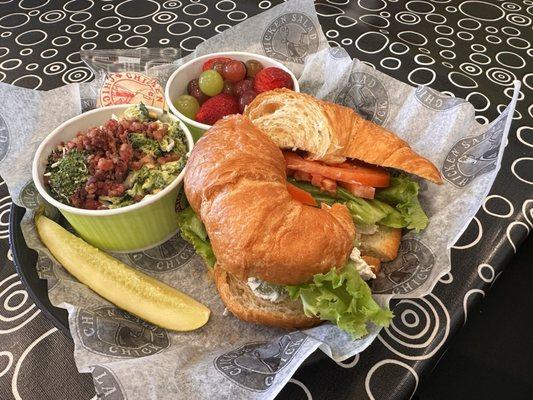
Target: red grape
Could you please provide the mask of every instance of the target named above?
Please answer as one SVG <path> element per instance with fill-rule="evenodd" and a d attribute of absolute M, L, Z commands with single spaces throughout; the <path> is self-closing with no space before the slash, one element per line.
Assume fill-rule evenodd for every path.
<path fill-rule="evenodd" d="M 224 81 L 224 84 L 222 92 L 230 95 L 234 95 L 235 94 L 234 89 L 234 84 L 228 81 Z"/>
<path fill-rule="evenodd" d="M 199 81 L 198 79 L 194 79 L 189 82 L 187 86 L 187 90 L 188 94 L 196 98 L 200 105 L 208 99 L 209 97 L 200 90 L 199 85 Z"/>
<path fill-rule="evenodd" d="M 237 82 L 245 78 L 246 74 L 246 68 L 242 62 L 235 60 L 233 60 L 228 62 L 224 65 L 222 74 L 224 79 L 229 81 L 233 83 Z"/>
<path fill-rule="evenodd" d="M 223 76 L 224 66 L 226 63 L 227 62 L 219 61 L 215 61 L 212 65 L 211 69 L 216 71 Z"/>
<path fill-rule="evenodd" d="M 253 81 L 250 79 L 246 79 L 236 83 L 234 86 L 234 91 L 236 96 L 240 97 L 243 93 L 249 90 L 253 90 Z"/>
<path fill-rule="evenodd" d="M 239 109 L 241 113 L 244 112 L 245 107 L 257 96 L 256 92 L 252 90 L 247 90 L 240 96 L 239 101 Z"/>
<path fill-rule="evenodd" d="M 249 78 L 253 78 L 257 73 L 258 72 L 263 69 L 263 66 L 259 61 L 251 59 L 251 60 L 246 61 L 246 76 Z"/>

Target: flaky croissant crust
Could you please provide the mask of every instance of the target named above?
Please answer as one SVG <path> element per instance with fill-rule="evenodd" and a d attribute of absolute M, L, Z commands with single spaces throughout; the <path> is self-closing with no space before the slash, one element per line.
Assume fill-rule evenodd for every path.
<path fill-rule="evenodd" d="M 288 285 L 306 282 L 314 275 L 344 265 L 353 246 L 355 230 L 350 213 L 344 205 L 336 204 L 331 207 L 319 208 L 310 207 L 292 199 L 286 187 L 286 175 L 284 158 L 279 147 L 244 116 L 234 115 L 219 121 L 201 138 L 193 149 L 186 167 L 184 182 L 185 192 L 191 206 L 204 223 L 217 259 L 218 265 L 242 280 L 252 276 L 272 283 Z"/>
<path fill-rule="evenodd" d="M 361 117 L 351 109 L 337 104 L 320 100 L 303 93 L 299 93 L 286 89 L 277 89 L 259 94 L 246 108 L 245 114 L 281 148 L 294 148 L 307 151 L 311 158 L 335 163 L 350 158 L 385 167 L 390 167 L 414 174 L 441 185 L 442 179 L 438 170 L 432 162 L 416 153 L 406 142 L 384 128 Z"/>

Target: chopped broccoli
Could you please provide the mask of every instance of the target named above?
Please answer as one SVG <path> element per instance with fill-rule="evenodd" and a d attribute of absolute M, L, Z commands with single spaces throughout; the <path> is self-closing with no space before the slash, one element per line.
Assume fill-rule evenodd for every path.
<path fill-rule="evenodd" d="M 166 186 L 168 173 L 166 173 L 158 169 L 151 170 L 149 175 L 144 181 L 141 186 L 144 191 L 152 193 L 155 191 L 161 190 Z"/>
<path fill-rule="evenodd" d="M 127 195 L 123 195 L 125 196 L 115 197 L 103 196 L 99 196 L 98 200 L 109 209 L 124 207 L 135 203 L 131 197 Z"/>
<path fill-rule="evenodd" d="M 70 198 L 77 190 L 85 185 L 89 177 L 88 167 L 85 154 L 76 150 L 65 153 L 59 160 L 54 162 L 50 159 L 45 172 L 49 177 L 49 184 L 51 192 L 54 198 L 67 204 L 71 204 Z"/>
<path fill-rule="evenodd" d="M 128 174 L 123 183 L 124 187 L 127 189 L 131 188 L 134 184 L 139 174 L 139 170 L 133 170 Z"/>
<path fill-rule="evenodd" d="M 150 168 L 145 165 L 139 170 L 136 173 L 129 181 L 131 185 L 130 189 L 127 190 L 126 194 L 132 198 L 155 193 L 163 189 L 177 177 L 183 168 L 184 164 L 183 160 L 179 160 L 174 162 L 170 162 L 154 168 Z"/>
<path fill-rule="evenodd" d="M 145 134 L 141 133 L 129 133 L 129 139 L 131 144 L 134 149 L 139 149 L 144 153 L 151 156 L 158 157 L 162 155 L 162 153 L 159 144 L 156 140 L 148 138 Z"/>
<path fill-rule="evenodd" d="M 185 139 L 185 135 L 183 131 L 180 126 L 179 122 L 173 120 L 168 123 L 168 134 L 172 137 L 179 140 L 184 141 Z"/>
<path fill-rule="evenodd" d="M 168 125 L 168 131 L 167 136 L 174 141 L 174 145 L 172 151 L 176 154 L 181 156 L 187 153 L 187 151 L 185 134 L 177 121 L 171 121 Z"/>
<path fill-rule="evenodd" d="M 168 162 L 160 166 L 162 171 L 176 176 L 180 173 L 183 168 L 184 164 L 182 160 L 181 159 L 177 161 Z"/>
<path fill-rule="evenodd" d="M 131 196 L 129 197 L 135 198 L 141 196 L 141 197 L 144 196 L 144 192 L 142 188 L 142 183 L 137 182 L 135 183 L 134 183 L 132 187 L 126 191 L 126 195 Z"/>
<path fill-rule="evenodd" d="M 140 103 L 132 106 L 128 108 L 124 111 L 124 115 L 127 119 L 140 121 L 144 121 L 148 119 L 149 119 L 149 112 L 145 105 L 142 102 Z"/>

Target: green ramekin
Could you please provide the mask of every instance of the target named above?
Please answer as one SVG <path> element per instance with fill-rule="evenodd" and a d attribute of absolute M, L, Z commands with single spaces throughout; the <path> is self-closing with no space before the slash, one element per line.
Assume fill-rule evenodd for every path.
<path fill-rule="evenodd" d="M 131 252 L 144 250 L 155 246 L 165 241 L 174 235 L 178 229 L 175 207 L 177 197 L 184 175 L 183 170 L 174 181 L 159 193 L 149 196 L 138 203 L 121 208 L 108 210 L 85 210 L 66 205 L 54 199 L 48 192 L 44 186 L 43 175 L 49 155 L 58 144 L 72 139 L 77 133 L 90 127 L 103 125 L 113 114 L 120 117 L 125 109 L 131 105 L 116 105 L 92 110 L 71 119 L 61 125 L 48 135 L 38 148 L 33 161 L 32 171 L 33 181 L 41 196 L 49 203 L 58 209 L 82 238 L 89 243 L 103 250 L 114 252 Z M 189 153 L 193 146 L 193 139 L 188 127 L 174 116 L 167 113 L 166 117 L 179 122 L 186 136 Z M 147 107 L 150 111 L 161 115 L 161 110 L 153 107 Z"/>

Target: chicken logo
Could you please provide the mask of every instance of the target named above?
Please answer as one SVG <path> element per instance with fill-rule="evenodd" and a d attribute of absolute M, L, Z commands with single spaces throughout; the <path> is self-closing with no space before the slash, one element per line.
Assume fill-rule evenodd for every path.
<path fill-rule="evenodd" d="M 389 96 L 384 86 L 379 79 L 372 75 L 364 72 L 354 72 L 350 77 L 348 84 L 344 87 L 336 97 L 335 102 L 351 108 L 364 118 L 375 123 L 382 125 L 386 122 L 389 111 Z"/>
<path fill-rule="evenodd" d="M 281 370 L 289 363 L 305 341 L 307 337 L 303 332 L 294 332 L 283 336 L 276 341 L 265 343 L 250 343 L 217 357 L 214 361 L 215 368 L 221 373 L 239 386 L 255 391 L 261 392 L 267 390 L 272 384 L 277 373 Z"/>
<path fill-rule="evenodd" d="M 6 156 L 9 149 L 10 141 L 10 137 L 8 128 L 7 124 L 2 116 L 0 114 L 0 161 L 2 161 Z"/>
<path fill-rule="evenodd" d="M 26 184 L 22 189 L 18 198 L 25 208 L 30 209 L 35 209 L 39 207 L 40 201 L 39 195 L 37 190 L 32 180 L 29 180 Z"/>
<path fill-rule="evenodd" d="M 372 293 L 384 293 L 405 294 L 413 291 L 424 283 L 429 277 L 431 271 L 435 263 L 435 258 L 431 249 L 418 239 L 408 238 L 404 237 L 400 245 L 398 257 L 392 261 L 382 264 L 382 274 L 372 284 Z"/>
<path fill-rule="evenodd" d="M 288 61 L 303 64 L 306 56 L 317 51 L 319 43 L 318 33 L 315 25 L 311 19 L 306 15 L 301 13 L 290 13 L 279 16 L 266 28 L 262 38 L 262 45 L 267 56 L 278 59 L 282 61 Z"/>
<path fill-rule="evenodd" d="M 162 89 L 157 80 L 148 76 L 135 72 L 126 72 L 124 73 L 110 73 L 107 77 L 100 91 L 100 95 L 98 101 L 99 106 L 104 106 L 122 104 L 135 104 L 141 102 L 147 105 L 162 108 L 164 101 Z"/>
<path fill-rule="evenodd" d="M 46 279 L 47 283 L 48 291 L 52 291 L 59 283 L 59 280 L 54 269 L 54 262 L 47 256 L 40 252 L 39 253 L 36 265 L 36 269 L 40 279 Z"/>
<path fill-rule="evenodd" d="M 91 372 L 93 379 L 94 384 L 98 399 L 107 400 L 124 400 L 125 398 L 124 391 L 120 383 L 113 372 L 107 368 L 100 366 L 94 366 Z"/>
<path fill-rule="evenodd" d="M 501 115 L 497 121 L 487 130 L 479 135 L 462 139 L 455 144 L 449 152 L 444 161 L 442 169 L 442 174 L 447 181 L 460 188 L 464 187 L 470 182 L 478 176 L 482 175 L 495 169 L 504 132 L 507 113 Z"/>
<path fill-rule="evenodd" d="M 154 326 L 126 312 L 114 307 L 102 307 L 92 311 L 80 309 L 76 317 L 78 335 L 84 347 L 91 351 L 100 354 L 125 358 L 132 358 L 148 356 L 158 353 L 170 345 L 169 337 L 165 329 Z"/>
<path fill-rule="evenodd" d="M 174 270 L 186 264 L 195 254 L 194 249 L 189 243 L 182 239 L 180 235 L 175 235 L 161 245 L 145 251 L 128 254 L 128 259 L 143 270 L 158 272 L 165 272 Z"/>
<path fill-rule="evenodd" d="M 419 86 L 415 92 L 415 97 L 420 104 L 429 109 L 437 111 L 446 111 L 454 108 L 462 104 L 466 104 L 467 102 L 460 98 L 453 97 L 447 96 L 426 86 Z"/>

